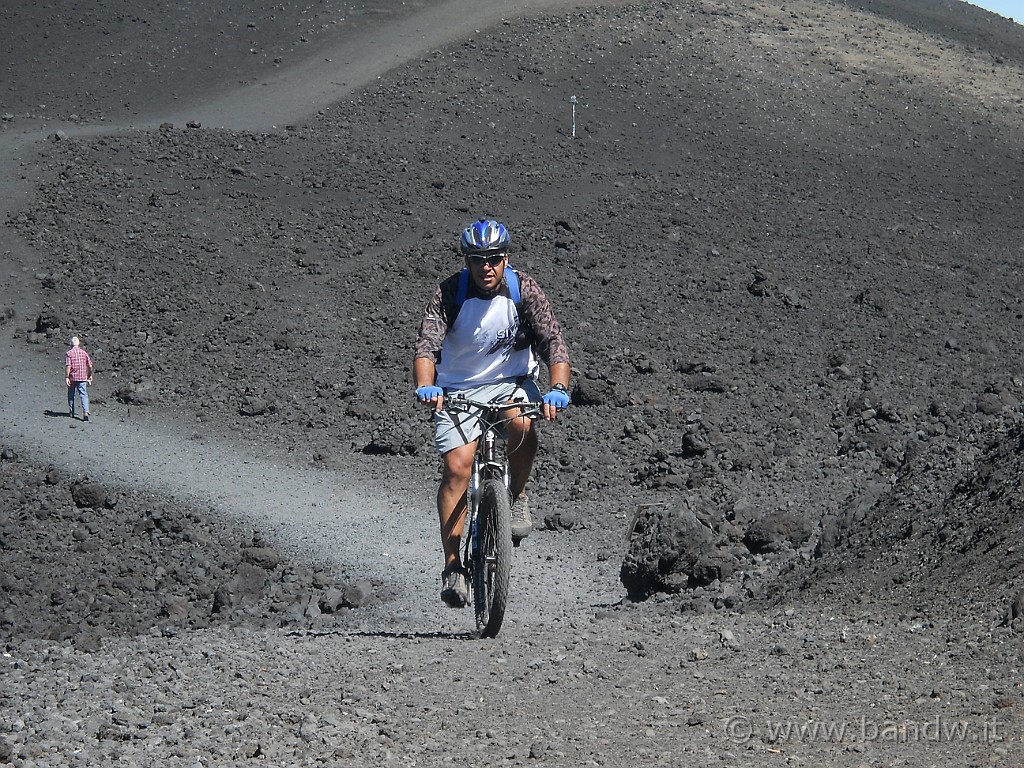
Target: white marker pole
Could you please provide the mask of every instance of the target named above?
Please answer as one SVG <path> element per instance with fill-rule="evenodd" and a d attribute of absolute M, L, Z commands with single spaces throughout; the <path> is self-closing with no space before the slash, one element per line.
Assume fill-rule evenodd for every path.
<path fill-rule="evenodd" d="M 572 137 L 575 137 L 576 133 L 576 110 L 577 98 L 574 94 L 570 99 L 572 106 Z"/>

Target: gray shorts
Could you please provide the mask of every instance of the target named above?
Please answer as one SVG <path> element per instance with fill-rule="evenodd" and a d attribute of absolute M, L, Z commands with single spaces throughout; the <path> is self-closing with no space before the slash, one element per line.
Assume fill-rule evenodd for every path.
<path fill-rule="evenodd" d="M 472 411 L 460 411 L 454 414 L 443 411 L 435 413 L 435 445 L 438 452 L 442 455 L 453 449 L 474 441 L 480 436 L 482 429 L 479 414 Z M 486 402 L 498 402 L 521 398 L 531 402 L 540 402 L 542 396 L 535 380 L 528 377 L 521 381 L 512 380 L 461 390 L 449 390 L 447 394 L 458 394 L 474 400 Z"/>

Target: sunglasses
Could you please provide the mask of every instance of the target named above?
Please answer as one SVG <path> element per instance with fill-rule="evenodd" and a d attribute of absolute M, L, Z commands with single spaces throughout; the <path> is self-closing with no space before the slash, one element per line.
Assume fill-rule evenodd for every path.
<path fill-rule="evenodd" d="M 492 268 L 497 266 L 505 259 L 505 254 L 495 254 L 497 255 L 485 256 L 468 256 L 469 263 L 473 266 L 478 267 L 482 267 L 485 265 L 492 267 Z"/>

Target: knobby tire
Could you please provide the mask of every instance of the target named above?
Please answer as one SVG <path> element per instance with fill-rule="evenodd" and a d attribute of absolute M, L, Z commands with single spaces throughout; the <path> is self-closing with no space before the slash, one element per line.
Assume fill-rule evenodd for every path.
<path fill-rule="evenodd" d="M 503 483 L 495 478 L 484 482 L 481 489 L 478 516 L 480 551 L 479 562 L 474 562 L 473 577 L 473 591 L 477 626 L 481 638 L 494 638 L 499 633 L 504 617 L 509 589 L 512 552 L 510 499 Z"/>

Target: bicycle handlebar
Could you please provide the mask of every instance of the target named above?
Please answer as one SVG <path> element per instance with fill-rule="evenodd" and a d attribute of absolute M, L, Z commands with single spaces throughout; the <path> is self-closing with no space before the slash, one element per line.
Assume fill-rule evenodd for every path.
<path fill-rule="evenodd" d="M 478 408 L 490 416 L 509 409 L 519 409 L 520 413 L 514 417 L 510 416 L 496 421 L 503 421 L 521 417 L 534 418 L 542 415 L 542 403 L 523 400 L 517 400 L 502 402 L 493 402 L 479 401 L 460 395 L 445 396 L 443 410 L 465 411 L 471 408 Z"/>

